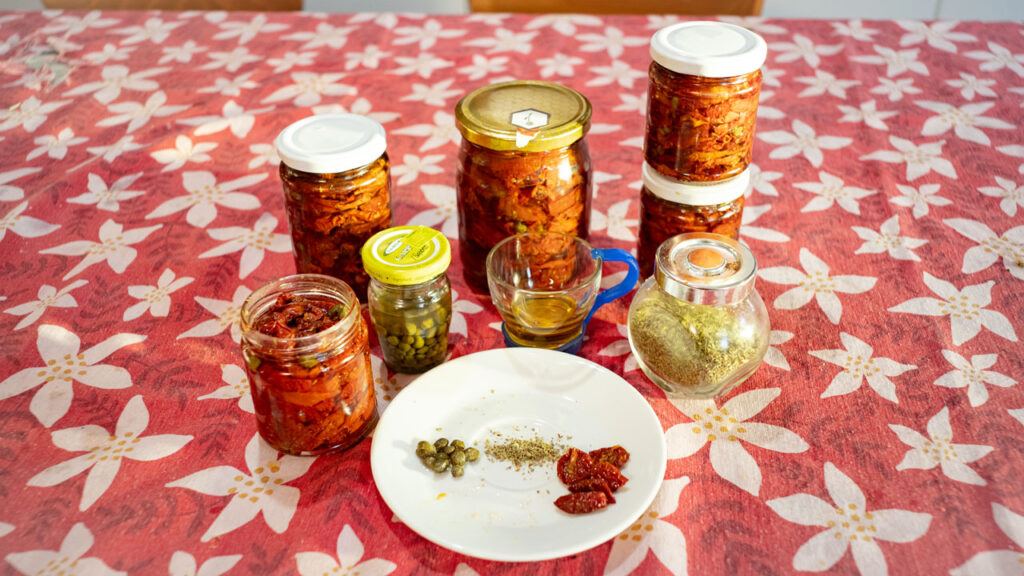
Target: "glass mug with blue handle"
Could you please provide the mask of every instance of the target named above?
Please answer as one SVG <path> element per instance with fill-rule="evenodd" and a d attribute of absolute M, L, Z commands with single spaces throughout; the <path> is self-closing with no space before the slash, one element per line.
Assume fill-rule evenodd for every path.
<path fill-rule="evenodd" d="M 503 320 L 503 332 L 506 346 L 521 346 L 552 349 L 572 353 L 579 352 L 589 320 L 601 306 L 630 292 L 636 285 L 639 274 L 636 259 L 626 250 L 595 248 L 581 238 L 558 232 L 526 232 L 506 238 L 491 249 L 486 260 L 486 270 L 490 295 Z M 626 278 L 614 287 L 600 291 L 603 264 L 607 261 L 624 262 L 628 267 Z"/>

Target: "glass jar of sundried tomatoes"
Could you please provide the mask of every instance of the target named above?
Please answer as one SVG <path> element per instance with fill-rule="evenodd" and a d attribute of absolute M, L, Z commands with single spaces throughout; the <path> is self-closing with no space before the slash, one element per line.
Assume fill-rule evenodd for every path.
<path fill-rule="evenodd" d="M 513 81 L 489 85 L 467 95 L 455 106 L 456 123 L 463 137 L 456 174 L 460 251 L 465 280 L 474 290 L 487 293 L 485 262 L 489 250 L 501 240 L 516 233 L 554 231 L 584 238 L 588 236 L 592 193 L 591 162 L 585 135 L 590 126 L 591 106 L 586 98 L 572 89 L 553 83 L 537 81 Z"/>
<path fill-rule="evenodd" d="M 280 167 L 297 271 L 301 273 L 316 273 L 334 276 L 349 284 L 360 300 L 365 301 L 368 279 L 360 263 L 359 252 L 366 240 L 377 232 L 391 226 L 390 183 L 389 159 L 386 153 L 386 133 L 376 120 L 353 114 L 326 114 L 302 119 L 285 128 L 276 139 L 275 145 L 282 162 Z"/>
<path fill-rule="evenodd" d="M 242 351 L 252 392 L 258 431 L 264 440 L 277 450 L 296 455 L 315 455 L 351 447 L 372 430 L 378 418 L 369 352 L 368 331 L 357 299 L 349 285 L 335 278 L 316 274 L 300 274 L 286 277 L 264 285 L 249 296 L 241 308 Z"/>
<path fill-rule="evenodd" d="M 451 258 L 450 246 L 446 237 L 439 231 L 423 226 L 401 226 L 387 229 L 374 235 L 361 250 L 365 269 L 371 277 L 368 294 L 370 316 L 376 329 L 384 360 L 393 371 L 405 373 L 420 373 L 443 362 L 446 356 L 452 304 L 450 285 L 446 272 Z"/>
<path fill-rule="evenodd" d="M 716 181 L 736 176 L 750 164 L 761 81 L 761 67 L 767 56 L 767 45 L 760 36 L 746 28 L 718 22 L 695 21 L 675 24 L 657 31 L 651 39 L 652 62 L 649 69 L 648 111 L 644 151 L 645 161 L 662 174 L 678 180 L 695 181 Z"/>
<path fill-rule="evenodd" d="M 745 170 L 737 176 L 721 182 L 703 183 L 683 182 L 670 179 L 661 175 L 645 162 L 642 169 L 642 183 L 638 250 L 637 259 L 640 267 L 641 277 L 648 277 L 653 273 L 656 253 L 660 245 L 669 238 L 678 234 L 692 232 L 710 232 L 737 240 L 739 235 L 745 196 L 750 186 L 750 170 Z"/>

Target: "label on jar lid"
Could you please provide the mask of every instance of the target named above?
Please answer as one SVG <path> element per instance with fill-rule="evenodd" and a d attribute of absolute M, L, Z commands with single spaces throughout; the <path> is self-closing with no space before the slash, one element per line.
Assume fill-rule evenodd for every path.
<path fill-rule="evenodd" d="M 661 29 L 652 36 L 650 48 L 652 59 L 660 65 L 678 73 L 704 77 L 721 78 L 748 74 L 757 70 L 763 65 L 767 55 L 767 45 L 761 36 L 745 28 L 727 23 L 709 21 L 680 22 Z"/>
<path fill-rule="evenodd" d="M 410 285 L 422 283 L 444 273 L 450 264 L 451 252 L 448 240 L 441 232 L 424 226 L 403 226 L 385 229 L 372 236 L 364 245 L 361 252 L 364 267 L 367 273 L 378 281 L 394 285 Z"/>
<path fill-rule="evenodd" d="M 455 111 L 457 128 L 466 140 L 491 150 L 546 151 L 568 146 L 583 137 L 589 127 L 592 112 L 590 102 L 576 91 L 558 84 L 540 81 L 511 81 L 484 86 L 465 96 L 456 106 Z"/>

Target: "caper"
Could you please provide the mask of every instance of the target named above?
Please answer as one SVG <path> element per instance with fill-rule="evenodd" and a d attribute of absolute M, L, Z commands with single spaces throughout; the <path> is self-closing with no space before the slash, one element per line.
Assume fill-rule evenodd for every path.
<path fill-rule="evenodd" d="M 434 319 L 432 318 L 428 318 L 423 321 L 421 325 L 423 329 L 428 329 L 434 327 L 435 323 Z"/>
<path fill-rule="evenodd" d="M 433 462 L 432 470 L 436 473 L 442 473 L 449 469 L 450 465 L 450 461 L 447 459 L 438 459 Z"/>
<path fill-rule="evenodd" d="M 329 309 L 328 314 L 331 318 L 337 319 L 341 318 L 347 314 L 348 310 L 347 306 L 343 304 L 337 304 Z"/>
<path fill-rule="evenodd" d="M 439 450 L 447 446 L 448 444 L 448 438 L 441 437 L 434 441 L 434 447 Z"/>
<path fill-rule="evenodd" d="M 421 460 L 424 465 L 429 469 L 433 469 L 435 462 L 435 456 L 424 456 Z"/>
<path fill-rule="evenodd" d="M 470 462 L 474 462 L 478 460 L 479 456 L 479 452 L 476 448 L 470 447 L 465 450 L 466 460 Z"/>
<path fill-rule="evenodd" d="M 261 359 L 254 355 L 248 357 L 247 362 L 250 369 L 254 371 L 258 369 L 262 363 Z"/>
<path fill-rule="evenodd" d="M 304 367 L 308 369 L 312 369 L 318 365 L 318 361 L 316 356 L 304 356 L 299 358 L 299 364 Z"/>
<path fill-rule="evenodd" d="M 435 447 L 430 443 L 426 441 L 420 441 L 417 446 L 416 451 L 417 455 L 421 458 L 434 455 L 436 451 Z"/>
<path fill-rule="evenodd" d="M 453 477 L 460 477 L 464 475 L 464 467 L 460 465 L 452 465 L 451 472 Z"/>
<path fill-rule="evenodd" d="M 450 455 L 456 450 L 455 446 L 451 445 L 447 445 L 443 450 L 445 454 Z"/>
<path fill-rule="evenodd" d="M 467 460 L 465 452 L 457 449 L 450 454 L 450 459 L 453 466 L 461 466 L 465 464 Z"/>
<path fill-rule="evenodd" d="M 452 445 L 459 449 L 465 449 L 465 444 L 462 440 L 458 439 L 456 439 L 451 442 L 451 446 Z"/>

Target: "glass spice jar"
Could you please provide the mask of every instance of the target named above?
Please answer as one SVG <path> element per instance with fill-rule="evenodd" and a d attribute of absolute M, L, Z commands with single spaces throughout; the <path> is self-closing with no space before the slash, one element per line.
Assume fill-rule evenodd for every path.
<path fill-rule="evenodd" d="M 359 251 L 367 239 L 377 232 L 391 226 L 390 169 L 384 128 L 375 120 L 355 114 L 327 114 L 305 118 L 286 127 L 276 139 L 275 146 L 282 160 L 280 170 L 297 272 L 331 275 L 348 283 L 361 301 L 365 301 L 368 279 L 360 263 Z"/>
<path fill-rule="evenodd" d="M 769 344 L 770 324 L 765 304 L 754 287 L 757 263 L 749 248 L 730 238 L 711 233 L 692 233 L 673 236 L 658 248 L 656 273 L 647 279 L 635 295 L 628 314 L 628 337 L 631 349 L 644 373 L 670 396 L 708 398 L 724 394 L 751 376 L 761 364 Z"/>
<path fill-rule="evenodd" d="M 696 21 L 675 24 L 657 31 L 651 39 L 652 62 L 649 69 L 648 109 L 644 149 L 644 159 L 660 173 L 671 178 L 688 181 L 716 181 L 736 176 L 750 164 L 761 81 L 760 68 L 766 59 L 767 45 L 760 36 L 746 28 L 719 22 Z"/>
<path fill-rule="evenodd" d="M 589 233 L 589 219 L 592 197 L 591 159 L 585 137 L 590 125 L 591 105 L 585 97 L 572 89 L 553 83 L 537 81 L 512 81 L 485 86 L 465 96 L 455 107 L 456 123 L 463 137 L 456 170 L 460 254 L 465 278 L 470 287 L 482 293 L 488 291 L 485 262 L 490 249 L 501 240 L 516 233 L 555 231 L 586 239 Z"/>
<path fill-rule="evenodd" d="M 372 430 L 378 418 L 369 352 L 368 331 L 357 299 L 349 286 L 336 278 L 314 274 L 299 274 L 273 281 L 256 290 L 245 301 L 241 310 L 241 347 L 251 388 L 258 431 L 262 438 L 275 449 L 292 455 L 315 455 L 351 447 Z"/>
<path fill-rule="evenodd" d="M 452 257 L 447 238 L 439 231 L 424 226 L 402 226 L 384 230 L 371 237 L 362 249 L 362 260 L 370 279 L 368 298 L 370 316 L 376 329 L 385 363 L 394 371 L 404 373 L 420 373 L 442 363 L 446 357 L 452 302 L 450 285 L 446 272 Z"/>
<path fill-rule="evenodd" d="M 695 232 L 711 232 L 738 240 L 745 197 L 750 185 L 750 170 L 745 170 L 735 177 L 725 181 L 710 183 L 691 183 L 676 181 L 662 176 L 648 164 L 644 163 L 642 169 L 642 182 L 638 250 L 637 257 L 642 277 L 649 277 L 653 272 L 657 249 L 665 240 L 680 233 Z"/>

